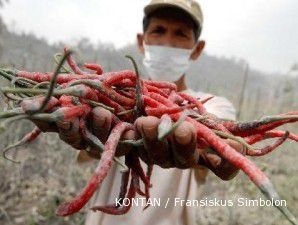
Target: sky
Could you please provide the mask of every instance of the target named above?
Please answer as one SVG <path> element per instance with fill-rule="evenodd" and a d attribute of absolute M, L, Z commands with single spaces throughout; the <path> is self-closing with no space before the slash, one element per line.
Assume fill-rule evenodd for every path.
<path fill-rule="evenodd" d="M 204 16 L 203 32 L 201 38 L 205 40 L 207 44 L 205 50 L 206 54 L 222 57 L 240 58 L 246 60 L 253 68 L 270 73 L 287 73 L 292 65 L 298 62 L 298 0 L 200 0 Z M 92 43 L 111 43 L 118 48 L 122 47 L 129 43 L 135 43 L 136 33 L 142 31 L 141 23 L 143 15 L 143 7 L 150 1 L 148 0 L 66 0 L 11 0 L 0 11 L 3 18 L 9 29 L 18 32 L 30 32 L 46 39 L 51 43 L 60 41 L 71 42 L 78 40 L 83 37 L 89 38 Z"/>

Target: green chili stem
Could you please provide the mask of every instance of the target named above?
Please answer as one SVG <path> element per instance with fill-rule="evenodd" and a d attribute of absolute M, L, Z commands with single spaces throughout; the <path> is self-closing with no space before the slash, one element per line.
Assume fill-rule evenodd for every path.
<path fill-rule="evenodd" d="M 144 145 L 144 143 L 143 139 L 140 139 L 135 141 L 133 140 L 124 140 L 119 142 L 122 146 L 122 144 L 124 145 L 128 145 L 136 147 L 140 147 Z"/>
<path fill-rule="evenodd" d="M 54 60 L 57 65 L 59 64 L 60 58 L 63 54 L 59 53 L 56 53 L 54 56 Z M 61 69 L 65 70 L 63 72 L 69 73 L 69 74 L 73 72 L 67 68 L 63 65 L 61 68 Z"/>
<path fill-rule="evenodd" d="M 135 114 L 135 119 L 143 115 L 145 115 L 144 109 L 144 105 L 142 95 L 142 88 L 140 79 L 139 70 L 136 62 L 132 56 L 128 55 L 124 56 L 129 59 L 132 63 L 133 64 L 136 75 L 136 86 L 135 88 L 136 92 L 135 99 L 136 97 Z"/>
<path fill-rule="evenodd" d="M 91 106 L 95 107 L 99 106 L 108 110 L 112 112 L 116 111 L 114 109 L 114 108 L 107 106 L 101 103 L 90 100 L 87 100 L 87 101 Z"/>
<path fill-rule="evenodd" d="M 6 93 L 21 94 L 19 93 L 38 95 L 45 94 L 49 93 L 47 89 L 38 89 L 20 88 L 11 88 L 3 87 L 5 88 L 0 88 L 0 90 L 2 93 Z M 77 97 L 81 97 L 81 90 L 76 88 L 67 88 L 65 89 L 54 89 L 53 91 L 53 95 L 59 96 L 62 95 L 72 95 Z"/>
<path fill-rule="evenodd" d="M 135 111 L 132 109 L 128 110 L 126 110 L 121 112 L 116 115 L 119 116 L 132 113 L 133 112 Z"/>
<path fill-rule="evenodd" d="M 50 85 L 50 82 L 49 81 L 45 81 L 40 83 L 39 83 L 34 86 L 33 89 L 38 89 L 40 87 L 47 86 L 45 85 Z"/>
<path fill-rule="evenodd" d="M 16 77 L 14 78 L 13 79 L 11 82 L 13 86 L 16 82 L 21 81 L 29 83 L 29 85 L 32 85 L 30 86 L 35 85 L 39 83 L 32 80 L 26 78 L 20 77 Z"/>
<path fill-rule="evenodd" d="M 45 109 L 49 101 L 53 95 L 53 94 L 57 79 L 57 77 L 61 68 L 63 65 L 63 64 L 69 55 L 73 54 L 72 53 L 71 51 L 67 51 L 63 56 L 58 65 L 56 69 L 50 82 L 50 86 L 48 90 L 47 94 L 39 110 L 33 112 L 31 112 L 35 114 L 36 113 L 43 112 Z"/>
<path fill-rule="evenodd" d="M 246 142 L 243 138 L 235 136 L 231 134 L 227 134 L 227 133 L 221 131 L 213 130 L 215 134 L 216 132 L 216 134 L 221 137 L 230 139 L 235 141 L 243 145 L 248 149 L 250 150 L 254 150 L 254 148 Z"/>
<path fill-rule="evenodd" d="M 4 119 L 19 115 L 23 113 L 23 111 L 21 107 L 17 108 L 15 108 L 11 110 L 3 112 L 0 112 L 0 119 Z"/>

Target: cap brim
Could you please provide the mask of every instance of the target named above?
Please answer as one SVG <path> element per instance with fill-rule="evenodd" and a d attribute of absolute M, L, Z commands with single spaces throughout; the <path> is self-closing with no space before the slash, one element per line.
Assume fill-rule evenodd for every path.
<path fill-rule="evenodd" d="M 144 11 L 145 15 L 149 15 L 150 14 L 156 10 L 160 8 L 168 7 L 172 7 L 177 8 L 182 10 L 192 18 L 195 23 L 199 26 L 201 21 L 198 21 L 196 17 L 192 14 L 185 8 L 182 6 L 176 5 L 178 4 L 164 3 L 156 3 L 158 4 L 148 5 L 144 8 Z"/>

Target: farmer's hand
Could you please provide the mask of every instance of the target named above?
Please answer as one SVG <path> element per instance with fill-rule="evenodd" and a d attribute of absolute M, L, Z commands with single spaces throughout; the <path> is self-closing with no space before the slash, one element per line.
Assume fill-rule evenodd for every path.
<path fill-rule="evenodd" d="M 91 132 L 104 144 L 108 138 L 110 134 L 112 123 L 112 113 L 109 111 L 101 107 L 97 107 L 92 110 L 91 115 L 88 122 L 88 128 L 89 126 Z M 126 145 L 118 145 L 115 156 L 117 157 L 122 156 L 128 153 L 131 148 L 132 147 L 130 147 Z M 122 136 L 121 140 L 129 140 L 134 139 L 134 137 L 135 133 L 131 130 L 127 130 Z M 100 155 L 98 149 L 92 147 L 88 153 L 91 157 L 99 159 Z"/>
<path fill-rule="evenodd" d="M 139 118 L 136 122 L 137 130 L 144 140 L 145 144 L 144 148 L 140 148 L 140 155 L 144 162 L 156 164 L 164 168 L 176 167 L 181 169 L 188 168 L 193 168 L 197 166 L 199 162 L 203 165 L 205 165 L 221 178 L 225 180 L 230 179 L 238 173 L 238 169 L 219 156 L 213 151 L 205 149 L 196 149 L 196 131 L 193 125 L 188 122 L 183 122 L 170 136 L 169 140 L 159 141 L 157 137 L 158 135 L 158 127 L 160 120 L 155 117 L 148 116 Z M 236 150 L 243 153 L 244 149 L 241 145 L 234 141 L 230 140 L 226 140 L 228 144 L 232 146 Z"/>
<path fill-rule="evenodd" d="M 140 158 L 147 163 L 156 164 L 164 168 L 168 168 L 175 167 L 183 169 L 192 167 L 196 166 L 199 158 L 199 153 L 195 151 L 196 147 L 196 131 L 194 126 L 190 123 L 186 121 L 181 124 L 169 137 L 170 141 L 165 140 L 161 141 L 158 140 L 158 126 L 160 121 L 157 117 L 148 116 L 146 117 L 142 117 L 137 119 L 135 124 L 138 132 L 144 139 L 144 148 L 139 148 L 140 154 Z"/>
<path fill-rule="evenodd" d="M 101 142 L 105 143 L 111 128 L 112 115 L 109 111 L 105 109 L 100 107 L 96 107 L 91 111 L 90 116 L 86 121 L 86 125 L 89 131 L 98 138 Z M 61 121 L 57 122 L 58 131 L 60 139 L 70 145 L 74 148 L 80 150 L 87 148 L 88 144 L 83 138 L 80 132 L 79 123 L 79 118 L 75 118 L 69 121 Z M 95 148 L 91 148 L 89 152 L 88 151 L 89 155 L 95 158 L 100 158 L 100 151 Z"/>
<path fill-rule="evenodd" d="M 238 174 L 239 170 L 234 166 L 226 160 L 219 156 L 213 149 L 209 148 L 207 149 L 199 149 L 200 154 L 201 156 L 199 162 L 200 164 L 205 166 L 209 168 L 211 170 L 219 177 L 223 180 L 229 180 L 233 178 Z M 241 154 L 246 155 L 246 148 L 241 144 L 235 141 L 228 139 L 224 140 L 232 147 Z"/>
<path fill-rule="evenodd" d="M 55 123 L 51 123 L 34 120 L 33 122 L 44 132 L 58 132 L 60 139 L 70 145 L 74 148 L 79 150 L 86 149 L 88 144 L 82 137 L 80 133 L 79 122 L 79 118 L 75 118 L 70 120 L 62 120 Z M 92 110 L 90 117 L 87 121 L 87 125 L 89 129 L 100 141 L 104 143 L 107 139 L 110 132 L 112 120 L 112 113 L 106 109 L 99 107 L 97 107 Z M 96 158 L 100 158 L 100 154 L 99 150 L 95 148 L 91 148 L 88 153 L 90 157 Z M 124 147 L 119 150 L 118 152 L 118 148 L 116 154 L 117 156 L 125 154 L 129 149 Z M 123 139 L 132 139 L 132 134 L 130 130 L 123 135 Z"/>

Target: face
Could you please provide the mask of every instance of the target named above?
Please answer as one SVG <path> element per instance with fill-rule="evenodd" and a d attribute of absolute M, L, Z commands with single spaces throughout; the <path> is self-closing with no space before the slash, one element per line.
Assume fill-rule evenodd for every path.
<path fill-rule="evenodd" d="M 176 21 L 169 18 L 159 18 L 153 17 L 150 21 L 148 28 L 144 34 L 138 34 L 137 37 L 138 43 L 138 47 L 141 53 L 144 54 L 144 43 L 148 45 L 156 45 L 170 47 L 188 49 L 194 49 L 190 57 L 191 60 L 196 60 L 201 53 L 205 45 L 204 41 L 197 42 L 194 35 L 193 28 L 187 24 L 181 21 Z"/>

